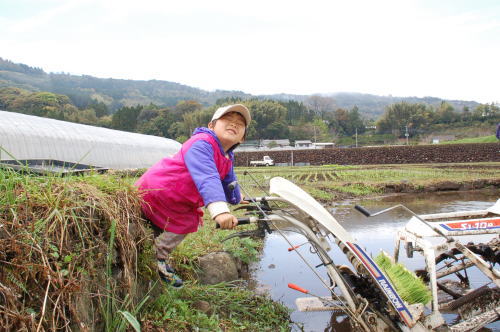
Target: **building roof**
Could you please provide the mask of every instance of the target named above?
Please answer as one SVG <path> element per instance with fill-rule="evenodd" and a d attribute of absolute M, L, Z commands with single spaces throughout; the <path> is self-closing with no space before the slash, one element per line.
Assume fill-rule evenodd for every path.
<path fill-rule="evenodd" d="M 116 169 L 139 168 L 149 167 L 162 158 L 176 153 L 182 145 L 174 140 L 160 137 L 127 132 L 92 126 L 10 112 L 0 111 L 0 160 L 51 159 Z"/>
<path fill-rule="evenodd" d="M 311 144 L 319 146 L 324 146 L 335 145 L 335 143 L 331 142 L 316 142 Z"/>
<path fill-rule="evenodd" d="M 271 143 L 271 142 L 275 142 L 278 145 L 290 145 L 290 140 L 288 139 L 265 139 L 261 141 L 262 146 L 263 145 L 267 145 Z"/>

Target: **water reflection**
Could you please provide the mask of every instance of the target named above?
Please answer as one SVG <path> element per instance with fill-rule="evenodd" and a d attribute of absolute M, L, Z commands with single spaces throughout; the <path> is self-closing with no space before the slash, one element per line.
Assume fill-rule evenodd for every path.
<path fill-rule="evenodd" d="M 466 210 L 476 210 L 488 208 L 500 197 L 499 192 L 497 191 L 454 192 L 389 196 L 376 199 L 357 201 L 347 201 L 335 204 L 331 208 L 332 212 L 339 222 L 370 252 L 375 254 L 380 250 L 385 250 L 392 255 L 394 247 L 394 237 L 398 228 L 404 227 L 410 216 L 403 210 L 394 210 L 382 215 L 370 218 L 366 218 L 353 209 L 354 204 L 360 204 L 372 212 L 379 211 L 397 204 L 403 204 L 418 214 L 425 214 Z M 287 251 L 289 245 L 279 234 L 271 234 L 266 239 L 261 261 L 253 266 L 253 275 L 258 284 L 265 288 L 273 299 L 281 302 L 293 310 L 290 318 L 299 325 L 291 328 L 296 331 L 351 331 L 344 316 L 336 312 L 300 312 L 296 310 L 295 299 L 306 295 L 289 289 L 286 284 L 294 283 L 319 296 L 328 296 L 328 292 L 314 274 L 295 253 Z M 400 254 L 401 262 L 411 269 L 423 267 L 423 258 L 416 257 L 410 260 L 404 254 Z M 313 254 L 309 252 L 309 246 L 305 245 L 299 249 L 301 253 L 313 266 L 320 263 L 319 259 Z M 336 264 L 348 264 L 344 256 L 337 248 L 333 248 L 330 254 L 334 259 Z M 298 244 L 304 243 L 304 237 L 295 233 L 285 232 L 291 243 Z M 470 275 L 473 288 L 475 283 L 482 283 L 483 277 L 479 271 Z M 496 322 L 487 326 L 495 331 L 500 331 L 500 324 Z M 321 267 L 316 270 L 326 278 L 325 269 Z M 484 240 L 479 237 L 475 242 Z M 452 315 L 446 319 L 453 319 Z M 487 329 L 482 331 L 491 331 Z"/>

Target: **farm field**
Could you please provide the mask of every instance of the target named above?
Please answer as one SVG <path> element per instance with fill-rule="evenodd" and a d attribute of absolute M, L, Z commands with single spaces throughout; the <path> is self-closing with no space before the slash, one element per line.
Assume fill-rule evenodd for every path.
<path fill-rule="evenodd" d="M 372 195 L 402 192 L 408 193 L 417 192 L 460 190 L 470 190 L 500 187 L 500 162 L 488 162 L 486 163 L 429 164 L 381 165 L 355 165 L 351 166 L 337 165 L 293 167 L 251 168 L 245 168 L 241 167 L 236 169 L 240 184 L 252 195 L 255 194 L 259 195 L 263 188 L 267 189 L 271 178 L 277 176 L 283 177 L 300 186 L 318 200 L 325 202 L 330 200 Z"/>
<path fill-rule="evenodd" d="M 448 144 L 384 146 L 351 148 L 312 149 L 294 150 L 282 150 L 247 152 L 236 152 L 235 157 L 236 166 L 244 167 L 249 166 L 249 161 L 261 159 L 265 155 L 269 155 L 276 164 L 303 164 L 319 166 L 324 165 L 387 165 L 396 164 L 400 165 L 415 164 L 430 164 L 441 163 L 445 164 L 468 163 L 500 162 L 500 144 L 496 142 L 488 143 Z"/>
<path fill-rule="evenodd" d="M 156 279 L 152 245 L 152 228 L 140 217 L 139 202 L 133 184 L 142 171 L 123 173 L 91 174 L 79 177 L 35 176 L 0 170 L 0 209 L 2 257 L 2 267 L 5 273 L 0 276 L 0 282 L 8 288 L 9 310 L 18 315 L 15 321 L 5 312 L 0 315 L 0 326 L 12 326 L 20 324 L 33 331 L 40 325 L 46 330 L 75 320 L 103 330 L 125 330 L 130 321 L 139 321 L 145 330 L 192 330 L 196 328 L 211 330 L 267 329 L 288 330 L 290 323 L 287 309 L 265 297 L 257 296 L 233 283 L 214 285 L 200 285 L 196 276 L 198 258 L 211 252 L 226 251 L 246 263 L 258 260 L 261 242 L 247 238 L 222 242 L 223 238 L 234 231 L 218 231 L 206 213 L 204 226 L 196 233 L 190 235 L 172 254 L 172 262 L 187 284 L 182 291 L 173 291 L 154 283 Z M 448 190 L 471 190 L 491 188 L 497 192 L 500 185 L 500 162 L 481 163 L 378 165 L 244 168 L 236 167 L 241 187 L 251 196 L 261 195 L 268 189 L 269 179 L 279 176 L 289 179 L 326 205 L 335 200 L 403 192 L 408 193 Z M 31 309 L 48 307 L 46 311 L 25 311 L 27 304 Z M 208 309 L 199 307 L 207 303 L 211 303 Z M 51 317 L 54 311 L 61 312 L 57 317 Z M 253 226 L 244 226 L 239 230 L 249 229 Z M 127 312 L 127 320 L 120 312 Z"/>

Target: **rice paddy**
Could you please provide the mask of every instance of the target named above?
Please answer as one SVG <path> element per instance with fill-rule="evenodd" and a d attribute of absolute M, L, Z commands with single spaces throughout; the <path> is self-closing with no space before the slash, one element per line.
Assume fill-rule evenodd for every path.
<path fill-rule="evenodd" d="M 302 187 L 323 203 L 333 199 L 388 193 L 395 186 L 403 186 L 402 192 L 422 192 L 431 187 L 435 187 L 446 182 L 452 182 L 465 187 L 469 184 L 474 189 L 481 189 L 477 186 L 488 186 L 500 180 L 500 163 L 476 163 L 474 164 L 443 164 L 397 165 L 368 165 L 348 166 L 336 165 L 295 167 L 253 168 L 237 168 L 237 174 L 241 185 L 251 193 L 260 195 L 264 188 L 269 188 L 269 181 L 272 177 L 279 176 L 287 179 Z M 486 183 L 478 183 L 482 180 Z"/>

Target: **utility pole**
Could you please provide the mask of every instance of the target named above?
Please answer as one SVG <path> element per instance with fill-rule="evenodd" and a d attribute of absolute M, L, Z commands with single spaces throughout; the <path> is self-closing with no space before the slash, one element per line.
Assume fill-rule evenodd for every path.
<path fill-rule="evenodd" d="M 355 137 L 356 145 L 354 146 L 358 147 L 358 132 L 356 127 L 355 130 Z"/>
<path fill-rule="evenodd" d="M 405 128 L 406 144 L 407 145 L 409 145 L 408 139 L 409 139 L 408 127 L 406 124 Z"/>

